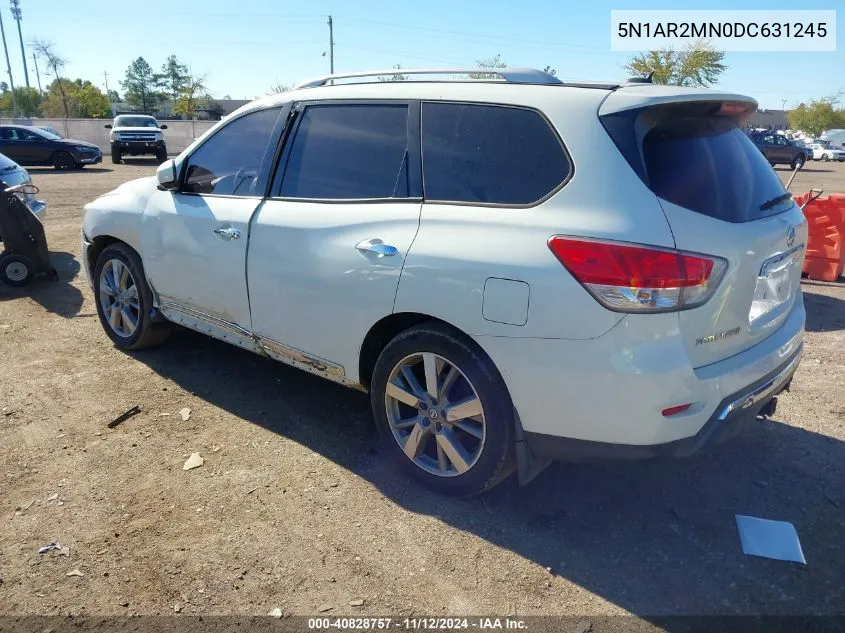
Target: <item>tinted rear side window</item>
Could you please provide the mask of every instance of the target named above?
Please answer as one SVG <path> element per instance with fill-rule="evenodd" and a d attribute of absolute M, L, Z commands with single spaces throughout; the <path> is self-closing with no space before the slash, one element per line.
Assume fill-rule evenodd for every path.
<path fill-rule="evenodd" d="M 765 204 L 785 194 L 784 186 L 763 155 L 732 117 L 709 114 L 715 107 L 710 103 L 647 109 L 602 117 L 605 127 L 630 164 L 656 195 L 672 203 L 717 219 L 737 223 L 751 221 L 788 210 L 793 205 L 787 197 L 777 204 Z M 639 143 L 642 152 L 636 151 Z"/>
<path fill-rule="evenodd" d="M 431 201 L 523 205 L 537 202 L 558 188 L 569 176 L 571 167 L 561 143 L 547 121 L 536 111 L 520 108 L 486 105 L 443 103 L 422 103 L 422 149 L 425 199 Z"/>
<path fill-rule="evenodd" d="M 408 109 L 406 105 L 322 105 L 308 106 L 301 115 L 302 119 L 293 142 L 281 186 L 281 197 L 321 199 L 376 199 L 408 197 Z"/>

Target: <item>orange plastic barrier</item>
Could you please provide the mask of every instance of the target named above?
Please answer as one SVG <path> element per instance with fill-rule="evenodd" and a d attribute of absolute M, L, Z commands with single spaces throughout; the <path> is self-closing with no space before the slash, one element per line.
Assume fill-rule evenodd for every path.
<path fill-rule="evenodd" d="M 808 242 L 803 271 L 811 279 L 827 281 L 835 281 L 845 272 L 845 257 L 843 257 L 843 248 L 845 240 L 845 194 L 832 194 L 815 199 L 803 210 L 808 222 Z M 796 201 L 800 206 L 809 198 L 810 193 L 795 196 Z"/>

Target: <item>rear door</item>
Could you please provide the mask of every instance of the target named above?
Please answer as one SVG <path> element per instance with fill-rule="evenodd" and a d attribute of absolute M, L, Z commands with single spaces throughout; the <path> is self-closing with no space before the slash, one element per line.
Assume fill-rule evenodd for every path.
<path fill-rule="evenodd" d="M 419 226 L 422 195 L 419 144 L 419 105 L 414 102 L 388 101 L 299 103 L 270 197 L 259 209 L 251 227 L 247 269 L 253 331 L 269 355 L 303 368 L 355 381 L 358 375 L 358 357 L 364 337 L 372 325 L 392 312 L 401 271 Z"/>
<path fill-rule="evenodd" d="M 741 128 L 742 121 L 733 108 L 714 103 L 655 106 L 628 116 L 641 124 L 639 130 L 645 179 L 662 204 L 678 249 L 722 257 L 728 266 L 714 296 L 702 306 L 679 312 L 679 326 L 693 365 L 702 366 L 742 352 L 775 332 L 801 297 L 800 278 L 807 238 L 807 222 L 774 171 Z"/>

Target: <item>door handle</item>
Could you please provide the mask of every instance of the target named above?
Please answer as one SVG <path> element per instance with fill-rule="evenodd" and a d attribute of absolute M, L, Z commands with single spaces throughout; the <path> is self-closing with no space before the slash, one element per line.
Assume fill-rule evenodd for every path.
<path fill-rule="evenodd" d="M 375 238 L 362 241 L 356 245 L 356 249 L 362 254 L 374 254 L 378 259 L 386 256 L 395 256 L 398 252 L 397 248 L 391 245 L 385 244 L 379 239 Z"/>
<path fill-rule="evenodd" d="M 225 239 L 230 240 L 239 239 L 241 235 L 240 231 L 231 227 L 226 228 L 216 228 L 213 232 L 217 235 Z"/>

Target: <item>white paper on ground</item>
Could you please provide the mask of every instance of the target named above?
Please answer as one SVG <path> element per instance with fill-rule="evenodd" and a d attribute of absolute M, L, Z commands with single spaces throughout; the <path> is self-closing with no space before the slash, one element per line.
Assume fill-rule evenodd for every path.
<path fill-rule="evenodd" d="M 741 542 L 743 554 L 770 558 L 778 560 L 806 563 L 797 533 L 793 524 L 788 522 L 771 520 L 741 515 L 735 515 Z"/>

